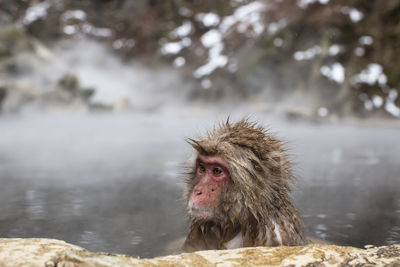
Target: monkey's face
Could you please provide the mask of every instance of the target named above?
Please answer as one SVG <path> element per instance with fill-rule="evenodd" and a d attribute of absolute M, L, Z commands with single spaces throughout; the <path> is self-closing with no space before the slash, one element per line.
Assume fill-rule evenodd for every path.
<path fill-rule="evenodd" d="M 214 210 L 218 205 L 222 189 L 229 183 L 230 176 L 227 163 L 222 158 L 215 156 L 198 155 L 195 165 L 195 171 L 194 175 L 193 188 L 189 195 L 188 208 L 190 216 L 197 219 L 210 220 L 214 218 Z"/>

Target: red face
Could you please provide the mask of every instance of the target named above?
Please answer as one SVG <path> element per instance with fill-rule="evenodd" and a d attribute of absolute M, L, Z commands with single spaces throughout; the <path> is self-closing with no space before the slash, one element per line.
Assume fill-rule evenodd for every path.
<path fill-rule="evenodd" d="M 209 156 L 199 155 L 196 161 L 195 185 L 190 195 L 188 205 L 189 211 L 191 216 L 204 219 L 211 219 L 213 216 L 213 209 L 217 204 L 221 190 L 229 181 L 229 176 L 228 165 L 222 158 L 215 156 Z"/>

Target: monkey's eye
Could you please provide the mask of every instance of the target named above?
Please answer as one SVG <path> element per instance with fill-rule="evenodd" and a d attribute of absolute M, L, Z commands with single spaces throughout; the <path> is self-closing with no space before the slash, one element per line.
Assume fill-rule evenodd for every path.
<path fill-rule="evenodd" d="M 213 170 L 213 174 L 216 176 L 220 176 L 218 175 L 222 174 L 223 170 L 219 167 L 215 167 Z"/>
<path fill-rule="evenodd" d="M 204 165 L 203 164 L 199 164 L 198 168 L 199 172 L 203 173 L 204 171 L 205 173 L 206 169 Z"/>

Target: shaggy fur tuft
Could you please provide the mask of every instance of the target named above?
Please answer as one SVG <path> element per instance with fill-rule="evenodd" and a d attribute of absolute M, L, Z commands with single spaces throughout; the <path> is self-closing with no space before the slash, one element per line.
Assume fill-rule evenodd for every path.
<path fill-rule="evenodd" d="M 255 246 L 300 245 L 305 243 L 305 238 L 301 228 L 301 221 L 297 212 L 291 203 L 289 195 L 290 187 L 293 178 L 290 169 L 290 163 L 280 142 L 273 137 L 261 126 L 244 119 L 232 124 L 228 120 L 211 131 L 204 137 L 196 140 L 188 138 L 188 141 L 199 154 L 210 156 L 219 156 L 227 162 L 230 174 L 230 180 L 229 185 L 225 187 L 221 193 L 218 205 L 214 209 L 214 220 L 202 220 L 191 217 L 191 225 L 189 233 L 184 245 L 185 251 L 192 251 L 202 249 L 226 249 L 226 243 L 240 234 L 242 238 L 242 246 Z M 186 180 L 187 186 L 184 194 L 187 201 L 194 186 L 195 169 L 192 169 Z"/>

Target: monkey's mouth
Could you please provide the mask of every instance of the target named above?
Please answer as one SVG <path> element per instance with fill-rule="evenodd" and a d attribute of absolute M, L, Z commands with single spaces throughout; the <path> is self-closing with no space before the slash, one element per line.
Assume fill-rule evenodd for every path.
<path fill-rule="evenodd" d="M 200 207 L 190 204 L 188 206 L 189 213 L 191 217 L 194 217 L 200 219 L 211 219 L 213 216 L 213 212 L 211 208 L 205 207 Z"/>

